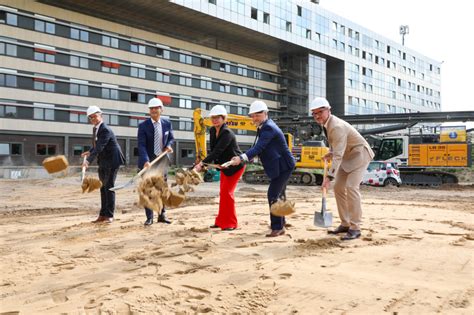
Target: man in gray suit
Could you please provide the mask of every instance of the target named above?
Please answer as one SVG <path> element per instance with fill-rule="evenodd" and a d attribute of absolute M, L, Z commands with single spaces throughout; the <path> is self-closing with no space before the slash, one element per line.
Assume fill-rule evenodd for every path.
<path fill-rule="evenodd" d="M 340 239 L 349 240 L 361 237 L 360 226 L 362 213 L 361 204 L 361 198 L 359 187 L 368 165 L 374 156 L 374 154 L 366 140 L 362 137 L 358 131 L 348 123 L 331 114 L 331 107 L 328 101 L 324 98 L 317 97 L 311 102 L 309 108 L 315 121 L 322 126 L 326 137 L 330 146 L 330 151 L 323 158 L 332 162 L 328 175 L 322 183 L 322 187 L 329 189 L 330 181 L 335 180 L 334 186 L 334 190 L 339 216 L 341 220 L 340 226 L 332 231 L 328 231 L 329 234 L 347 233 Z"/>

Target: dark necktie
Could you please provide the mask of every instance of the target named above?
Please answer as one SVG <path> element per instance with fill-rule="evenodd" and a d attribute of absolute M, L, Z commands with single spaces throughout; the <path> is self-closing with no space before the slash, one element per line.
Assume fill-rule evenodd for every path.
<path fill-rule="evenodd" d="M 92 143 L 93 148 L 95 148 L 96 144 L 96 137 L 97 127 L 94 126 L 93 128 Z"/>
<path fill-rule="evenodd" d="M 329 146 L 329 142 L 328 133 L 326 127 L 323 126 L 323 129 L 324 135 Z"/>

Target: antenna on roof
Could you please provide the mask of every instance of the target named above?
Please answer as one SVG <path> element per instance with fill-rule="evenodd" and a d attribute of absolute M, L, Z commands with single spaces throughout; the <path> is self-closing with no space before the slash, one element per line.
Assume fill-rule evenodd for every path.
<path fill-rule="evenodd" d="M 400 25 L 399 30 L 399 31 L 402 36 L 402 45 L 404 45 L 404 41 L 405 35 L 409 34 L 409 26 L 407 25 Z"/>

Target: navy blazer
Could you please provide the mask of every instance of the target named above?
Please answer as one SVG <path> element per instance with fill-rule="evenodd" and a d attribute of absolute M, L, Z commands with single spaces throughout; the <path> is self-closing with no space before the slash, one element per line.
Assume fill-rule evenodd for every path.
<path fill-rule="evenodd" d="M 104 168 L 118 168 L 125 163 L 125 159 L 120 147 L 118 143 L 115 135 L 109 126 L 104 123 L 102 123 L 97 131 L 96 138 L 96 146 L 90 150 L 90 154 L 87 158 L 87 162 L 92 163 L 97 156 L 97 160 L 99 167 Z"/>
<path fill-rule="evenodd" d="M 141 170 L 146 162 L 150 162 L 156 158 L 154 151 L 154 127 L 151 118 L 146 119 L 146 120 L 139 124 L 138 131 L 138 152 L 139 156 L 138 163 L 138 168 Z M 167 119 L 160 117 L 160 121 L 162 129 L 162 149 L 169 146 L 170 147 L 174 144 L 174 137 L 171 122 Z"/>
<path fill-rule="evenodd" d="M 262 163 L 265 172 L 270 179 L 275 179 L 283 172 L 293 169 L 295 166 L 295 160 L 289 149 L 282 131 L 271 119 L 267 119 L 261 126 L 258 132 L 258 139 L 254 146 L 245 153 L 250 161 L 252 159 L 258 155 Z"/>

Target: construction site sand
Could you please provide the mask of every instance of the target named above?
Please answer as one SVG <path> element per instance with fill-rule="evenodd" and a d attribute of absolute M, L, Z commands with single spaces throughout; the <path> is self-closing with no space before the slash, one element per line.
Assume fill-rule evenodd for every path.
<path fill-rule="evenodd" d="M 318 187 L 288 187 L 288 199 L 296 202 L 296 213 L 288 218 L 287 235 L 275 238 L 266 238 L 269 220 L 265 186 L 251 186 L 240 182 L 235 193 L 239 228 L 230 232 L 207 228 L 213 223 L 218 207 L 219 183 L 203 183 L 187 194 L 181 207 L 167 211 L 172 224 L 155 224 L 144 228 L 144 210 L 138 207 L 136 187 L 116 192 L 116 220 L 111 224 L 91 224 L 98 214 L 100 199 L 98 191 L 82 195 L 79 177 L 40 180 L 0 180 L 0 302 L 0 312 L 27 314 L 76 313 L 150 314 L 155 313 L 213 313 L 336 314 L 413 313 L 474 314 L 473 244 L 474 234 L 474 186 L 454 186 L 435 189 L 404 187 L 377 188 L 362 187 L 364 214 L 361 239 L 344 243 L 312 224 L 314 211 L 321 208 L 321 193 Z M 332 189 L 327 196 L 328 210 L 333 210 L 335 225 L 339 222 Z M 116 183 L 124 183 L 130 178 L 120 175 Z"/>

